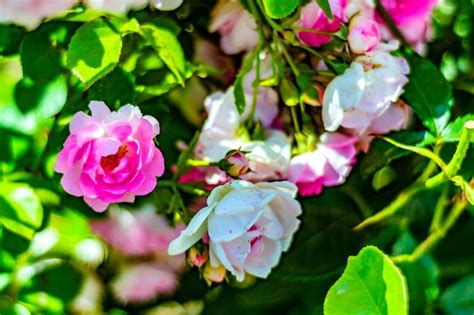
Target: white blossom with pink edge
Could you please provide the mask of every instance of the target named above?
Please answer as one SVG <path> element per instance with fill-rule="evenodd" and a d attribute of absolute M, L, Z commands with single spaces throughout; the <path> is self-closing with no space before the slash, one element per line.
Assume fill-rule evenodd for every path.
<path fill-rule="evenodd" d="M 372 122 L 379 117 L 389 108 L 392 103 L 397 101 L 399 97 L 403 92 L 403 87 L 408 81 L 406 76 L 409 72 L 409 66 L 405 59 L 393 56 L 384 51 L 374 51 L 358 57 L 345 72 L 331 81 L 324 92 L 322 116 L 326 131 L 335 131 L 341 126 L 350 129 L 359 134 L 365 132 Z"/>
<path fill-rule="evenodd" d="M 7 23 L 12 23 L 24 26 L 28 29 L 34 29 L 41 23 L 43 19 L 53 17 L 63 12 L 72 8 L 80 0 L 2 0 L 0 2 L 0 24 Z"/>
<path fill-rule="evenodd" d="M 246 273 L 262 278 L 266 278 L 278 263 L 282 252 L 287 251 L 291 243 L 294 234 L 299 227 L 300 221 L 297 217 L 302 213 L 301 206 L 295 198 L 297 193 L 297 186 L 288 182 L 263 182 L 255 184 L 244 181 L 233 181 L 213 189 L 207 201 L 207 206 L 199 211 L 193 218 L 185 230 L 170 245 L 168 251 L 169 255 L 176 255 L 184 252 L 197 242 L 207 233 L 209 237 L 210 263 L 214 268 L 222 265 L 236 277 L 238 281 L 243 281 Z"/>
<path fill-rule="evenodd" d="M 290 139 L 286 134 L 279 130 L 267 129 L 265 139 L 252 141 L 244 137 L 239 137 L 238 132 L 239 124 L 245 120 L 248 115 L 247 109 L 241 117 L 236 108 L 233 92 L 233 88 L 229 88 L 226 93 L 218 92 L 213 94 L 206 99 L 205 104 L 206 109 L 209 115 L 205 122 L 199 139 L 195 149 L 195 158 L 201 159 L 211 162 L 217 162 L 224 158 L 228 151 L 239 149 L 248 152 L 247 156 L 249 160 L 251 172 L 244 175 L 243 179 L 255 181 L 284 178 L 289 164 L 291 153 L 291 143 Z M 276 116 L 278 112 L 277 104 L 273 102 L 268 103 L 264 100 L 256 103 L 255 119 L 265 122 L 271 122 Z"/>
<path fill-rule="evenodd" d="M 324 187 L 328 187 L 340 185 L 344 183 L 354 164 L 357 152 L 355 145 L 359 138 L 356 136 L 349 136 L 339 133 L 325 133 L 320 136 L 320 141 L 314 151 L 297 155 L 291 159 L 288 175 L 288 180 L 298 185 L 299 193 L 303 196 L 317 195 L 321 193 Z"/>
<path fill-rule="evenodd" d="M 249 51 L 255 48 L 259 40 L 257 30 L 257 26 L 255 21 L 251 14 L 244 9 L 241 4 L 237 1 L 220 0 L 211 13 L 211 21 L 209 27 L 209 32 L 213 33 L 218 31 L 221 36 L 220 46 L 224 53 L 231 55 L 240 53 L 245 51 Z"/>

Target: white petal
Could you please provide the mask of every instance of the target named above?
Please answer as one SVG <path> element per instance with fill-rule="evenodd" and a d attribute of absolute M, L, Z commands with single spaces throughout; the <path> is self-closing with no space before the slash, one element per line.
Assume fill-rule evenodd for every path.
<path fill-rule="evenodd" d="M 281 245 L 279 241 L 272 240 L 265 238 L 263 240 L 263 251 L 259 255 L 252 257 L 248 258 L 245 263 L 245 271 L 255 276 L 262 278 L 267 278 L 270 273 L 272 268 L 278 264 L 281 254 Z"/>
<path fill-rule="evenodd" d="M 232 272 L 234 271 L 234 269 L 225 252 L 224 249 L 220 243 L 210 242 L 210 249 L 226 269 Z"/>
<path fill-rule="evenodd" d="M 215 242 L 231 241 L 246 233 L 249 228 L 258 220 L 262 213 L 264 208 L 260 209 L 260 210 L 246 214 L 243 214 L 231 216 L 220 216 L 213 213 L 209 216 L 208 224 L 209 234 L 210 239 Z"/>
<path fill-rule="evenodd" d="M 211 212 L 214 207 L 205 207 L 198 212 L 192 219 L 187 228 L 180 233 L 179 237 L 172 241 L 169 246 L 168 250 L 168 254 L 172 255 L 176 255 L 181 253 L 185 251 L 193 245 L 200 240 L 207 230 L 207 224 L 205 224 L 205 221 Z"/>
<path fill-rule="evenodd" d="M 99 101 L 92 101 L 89 105 L 89 107 L 91 111 L 92 117 L 98 121 L 103 121 L 107 119 L 111 114 L 111 112 L 107 105 L 103 102 Z"/>
<path fill-rule="evenodd" d="M 275 197 L 276 193 L 275 191 L 263 190 L 255 188 L 245 188 L 241 189 L 236 189 L 230 192 L 222 198 L 222 199 L 216 206 L 215 213 L 218 215 L 234 215 L 243 214 L 256 211 L 262 208 L 267 204 Z"/>

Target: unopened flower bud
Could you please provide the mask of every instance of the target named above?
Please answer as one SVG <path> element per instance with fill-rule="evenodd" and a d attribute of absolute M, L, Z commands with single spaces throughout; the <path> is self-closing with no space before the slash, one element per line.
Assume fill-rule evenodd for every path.
<path fill-rule="evenodd" d="M 210 285 L 213 283 L 220 283 L 224 281 L 226 274 L 227 271 L 223 265 L 217 266 L 219 267 L 214 267 L 208 262 L 205 266 L 203 276 L 207 283 Z"/>
<path fill-rule="evenodd" d="M 208 258 L 208 251 L 209 250 L 205 249 L 201 252 L 197 249 L 193 247 L 189 250 L 188 255 L 188 260 L 189 264 L 199 268 L 207 262 Z"/>
<path fill-rule="evenodd" d="M 375 48 L 380 42 L 381 36 L 378 24 L 374 20 L 364 16 L 365 15 L 358 15 L 351 19 L 349 27 L 349 31 L 348 40 L 351 51 L 357 54 L 362 54 Z"/>
<path fill-rule="evenodd" d="M 249 162 L 247 158 L 244 153 L 238 150 L 232 150 L 227 153 L 225 158 L 219 163 L 219 167 L 227 173 L 230 177 L 237 178 L 249 172 Z"/>

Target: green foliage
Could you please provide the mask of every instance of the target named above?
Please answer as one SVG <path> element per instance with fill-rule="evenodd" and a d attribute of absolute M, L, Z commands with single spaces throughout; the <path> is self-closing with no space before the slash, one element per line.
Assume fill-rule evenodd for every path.
<path fill-rule="evenodd" d="M 300 4 L 301 0 L 288 0 L 284 1 L 274 0 L 262 0 L 265 8 L 266 14 L 270 17 L 274 19 L 280 19 L 288 16 L 295 11 L 299 4 Z"/>
<path fill-rule="evenodd" d="M 25 184 L 16 183 L 0 182 L 0 207 L 2 210 L 0 213 L 0 223 L 9 229 L 27 238 L 31 238 L 35 230 L 41 226 L 43 218 L 43 208 L 40 200 L 31 187 Z"/>
<path fill-rule="evenodd" d="M 447 315 L 466 315 L 474 313 L 474 275 L 470 275 L 466 277 L 448 287 L 442 295 L 440 300 L 442 309 L 445 311 Z"/>
<path fill-rule="evenodd" d="M 98 19 L 85 24 L 77 30 L 71 41 L 67 54 L 67 66 L 86 86 L 90 86 L 98 80 L 106 75 L 114 69 L 118 63 L 121 54 L 122 44 L 122 37 L 113 26 L 111 23 L 103 19 Z"/>
<path fill-rule="evenodd" d="M 148 25 L 142 25 L 140 32 L 141 34 L 153 48 L 182 85 L 184 85 L 184 78 L 183 76 L 186 70 L 186 64 L 184 54 L 182 48 L 175 35 L 169 29 L 150 24 Z"/>
<path fill-rule="evenodd" d="M 440 135 L 448 123 L 451 115 L 450 110 L 452 106 L 452 88 L 435 65 L 428 60 L 415 55 L 406 55 L 410 66 L 410 71 L 409 82 L 405 87 L 403 97 L 412 108 L 425 126 L 435 135 Z"/>
<path fill-rule="evenodd" d="M 40 83 L 49 81 L 54 79 L 58 76 L 62 69 L 61 62 L 61 56 L 58 48 L 50 40 L 47 33 L 41 31 L 37 31 L 26 36 L 22 42 L 20 49 L 20 53 L 23 73 L 24 76 Z"/>
<path fill-rule="evenodd" d="M 433 305 L 440 292 L 439 275 L 438 267 L 435 261 L 431 255 L 425 254 L 418 260 L 414 262 L 406 262 L 398 264 L 398 266 L 407 280 L 409 301 L 409 309 L 411 314 L 421 314 Z M 412 234 L 408 231 L 404 231 L 393 245 L 393 255 L 410 254 L 416 247 L 418 245 Z"/>
<path fill-rule="evenodd" d="M 327 295 L 324 305 L 324 310 L 326 315 L 347 314 L 391 314 L 396 315 L 408 314 L 408 298 L 405 280 L 399 269 L 390 260 L 385 254 L 375 247 L 365 247 L 356 257 L 349 257 L 347 266 L 341 278 L 332 286 Z"/>
<path fill-rule="evenodd" d="M 329 0 L 316 0 L 317 3 L 325 13 L 326 15 L 329 19 L 333 19 L 333 16 L 329 2 Z"/>

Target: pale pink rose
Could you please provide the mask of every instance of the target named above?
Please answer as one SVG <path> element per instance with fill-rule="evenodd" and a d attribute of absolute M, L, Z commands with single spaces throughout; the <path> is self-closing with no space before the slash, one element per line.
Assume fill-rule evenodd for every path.
<path fill-rule="evenodd" d="M 439 0 L 382 0 L 381 2 L 399 30 L 401 31 L 405 38 L 409 43 L 414 45 L 421 44 L 429 40 L 430 27 L 433 9 L 437 4 Z M 376 17 L 382 28 L 382 36 L 386 39 L 393 39 L 393 36 L 381 17 L 378 14 Z"/>
<path fill-rule="evenodd" d="M 211 21 L 209 27 L 209 32 L 213 33 L 218 31 L 221 36 L 221 40 L 220 42 L 221 48 L 225 53 L 230 55 L 237 54 L 244 51 L 249 51 L 255 48 L 258 42 L 258 36 L 256 23 L 251 14 L 246 11 L 238 1 L 220 0 L 211 13 Z"/>
<path fill-rule="evenodd" d="M 7 23 L 11 23 L 24 26 L 29 29 L 34 29 L 41 23 L 43 19 L 53 17 L 63 12 L 72 8 L 80 0 L 4 0 L 0 0 L 0 24 Z"/>
<path fill-rule="evenodd" d="M 388 133 L 392 131 L 396 131 L 401 130 L 407 128 L 412 116 L 412 112 L 411 108 L 402 101 L 398 101 L 397 103 L 392 103 L 386 111 L 380 116 L 373 120 L 367 130 L 360 136 L 360 140 L 358 146 L 362 151 L 367 152 L 369 149 L 371 141 L 374 139 L 375 135 L 379 135 Z"/>
<path fill-rule="evenodd" d="M 397 101 L 399 97 L 403 92 L 403 87 L 408 81 L 409 66 L 405 59 L 392 56 L 384 51 L 373 51 L 357 57 L 348 69 L 341 75 L 332 80 L 327 87 L 324 94 L 322 115 L 324 124 L 327 131 L 336 131 L 340 126 L 354 130 L 359 134 L 364 133 L 373 121 L 384 113 L 392 103 Z"/>
<path fill-rule="evenodd" d="M 357 54 L 362 54 L 371 50 L 377 47 L 380 42 L 381 37 L 379 27 L 377 23 L 372 19 L 364 15 L 360 14 L 353 17 L 350 21 L 349 28 L 348 41 L 351 51 Z"/>
<path fill-rule="evenodd" d="M 127 105 L 120 108 L 117 112 L 113 112 L 102 102 L 93 101 L 89 105 L 92 115 L 87 115 L 82 112 L 76 113 L 70 123 L 70 134 L 65 143 L 63 149 L 59 154 L 55 166 L 56 172 L 64 174 L 61 183 L 66 192 L 74 196 L 84 197 L 84 201 L 96 211 L 101 212 L 106 210 L 110 203 L 133 202 L 136 196 L 148 195 L 156 186 L 158 177 L 164 173 L 164 160 L 162 154 L 153 142 L 153 138 L 159 134 L 159 122 L 151 116 L 143 116 L 138 107 Z"/>
<path fill-rule="evenodd" d="M 160 296 L 167 296 L 173 293 L 176 289 L 178 285 L 178 278 L 176 272 L 165 265 L 153 262 L 143 263 L 128 266 L 122 269 L 118 275 L 112 280 L 111 285 L 112 291 L 115 297 L 123 304 L 130 303 L 143 303 L 148 302 Z"/>
<path fill-rule="evenodd" d="M 348 0 L 329 0 L 329 2 L 333 16 L 332 20 L 329 19 L 324 12 L 315 1 L 311 1 L 302 8 L 300 19 L 297 24 L 301 27 L 312 29 L 316 31 L 334 33 L 341 29 L 341 25 L 345 20 L 344 10 Z M 331 41 L 332 37 L 326 34 L 319 34 L 315 32 L 304 31 L 300 31 L 296 33 L 303 44 L 314 46 L 321 46 Z"/>
<path fill-rule="evenodd" d="M 169 243 L 185 228 L 181 225 L 174 228 L 170 226 L 164 217 L 156 214 L 156 209 L 152 206 L 147 206 L 137 211 L 130 212 L 123 210 L 114 209 L 106 220 L 93 220 L 90 222 L 93 232 L 106 241 L 109 245 L 123 254 L 129 256 L 144 256 L 162 253 L 166 253 Z"/>
<path fill-rule="evenodd" d="M 314 151 L 298 155 L 292 158 L 288 174 L 288 181 L 295 183 L 298 187 L 299 193 L 303 196 L 317 195 L 321 193 L 324 187 L 328 187 L 340 185 L 344 183 L 354 164 L 357 152 L 355 145 L 359 138 L 355 136 L 347 136 L 340 133 L 324 133 L 320 138 L 320 142 Z"/>
<path fill-rule="evenodd" d="M 213 94 L 206 99 L 205 106 L 208 112 L 208 117 L 205 122 L 194 152 L 195 158 L 212 162 L 217 162 L 224 158 L 229 151 L 239 149 L 250 153 L 246 154 L 253 172 L 245 174 L 242 178 L 247 180 L 256 181 L 284 178 L 289 163 L 291 152 L 291 140 L 282 131 L 269 129 L 265 130 L 265 139 L 252 141 L 245 136 L 239 134 L 239 125 L 246 120 L 248 115 L 246 110 L 242 116 L 238 113 L 236 106 L 232 87 L 226 93 L 218 92 Z M 264 122 L 269 122 L 273 121 L 277 112 L 263 108 L 273 107 L 278 105 L 257 102 L 256 106 L 255 119 Z M 215 180 L 223 179 L 224 172 L 206 173 L 206 183 L 215 185 L 223 182 Z"/>
<path fill-rule="evenodd" d="M 294 234 L 299 226 L 300 222 L 297 218 L 302 212 L 299 202 L 295 199 L 297 192 L 296 186 L 288 182 L 263 182 L 255 184 L 244 181 L 232 181 L 213 190 L 208 198 L 208 206 L 200 210 L 192 219 L 188 226 L 169 246 L 168 253 L 172 255 L 180 254 L 184 252 L 208 234 L 210 265 L 215 268 L 223 266 L 235 276 L 238 281 L 243 281 L 246 273 L 262 278 L 266 278 L 278 263 L 282 252 L 287 251 L 291 243 Z"/>

